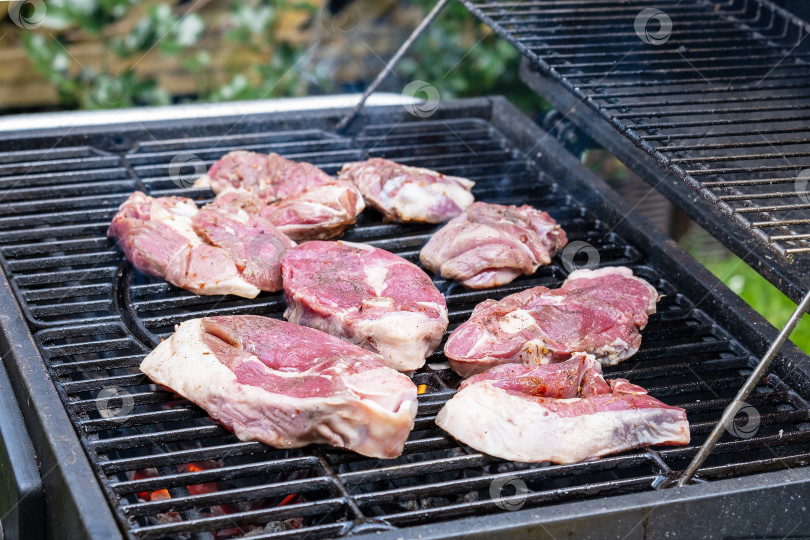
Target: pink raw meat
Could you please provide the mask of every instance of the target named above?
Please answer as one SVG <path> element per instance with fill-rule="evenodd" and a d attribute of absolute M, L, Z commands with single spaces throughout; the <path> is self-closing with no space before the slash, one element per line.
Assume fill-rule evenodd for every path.
<path fill-rule="evenodd" d="M 407 377 L 387 367 L 379 356 L 316 330 L 265 317 L 244 315 L 193 319 L 183 322 L 172 336 L 163 342 L 143 360 L 140 369 L 155 382 L 171 389 L 203 408 L 212 417 L 244 441 L 257 440 L 277 448 L 294 448 L 313 443 L 324 443 L 352 450 L 370 457 L 391 458 L 398 457 L 412 428 L 417 406 L 416 387 Z"/>
<path fill-rule="evenodd" d="M 215 203 L 202 208 L 192 219 L 194 231 L 209 244 L 224 249 L 235 263 L 245 280 L 264 291 L 279 291 L 282 286 L 279 260 L 285 250 L 296 244 L 266 220 L 231 206 L 219 206 Z"/>
<path fill-rule="evenodd" d="M 565 233 L 548 214 L 527 205 L 521 207 L 475 202 L 460 215 L 452 220 L 435 233 L 421 251 L 420 260 L 425 268 L 446 278 L 456 280 L 466 287 L 476 289 L 499 286 L 510 282 L 521 274 L 532 275 L 540 265 L 550 265 L 551 257 L 568 242 Z"/>
<path fill-rule="evenodd" d="M 498 366 L 465 380 L 459 390 L 437 415 L 436 424 L 459 440 L 480 451 L 500 458 L 522 462 L 537 462 L 550 461 L 563 464 L 593 459 L 609 454 L 651 445 L 684 445 L 690 442 L 690 432 L 685 410 L 669 406 L 648 395 L 646 390 L 624 379 L 604 380 L 600 365 L 593 356 L 585 353 L 575 353 L 568 361 L 556 364 L 533 366 L 511 364 Z"/>
<path fill-rule="evenodd" d="M 260 291 L 259 287 L 245 279 L 229 253 L 225 250 L 205 243 L 193 230 L 192 220 L 199 211 L 192 200 L 180 197 L 151 198 L 140 192 L 134 192 L 120 207 L 107 232 L 108 236 L 114 237 L 129 261 L 142 272 L 161 278 L 177 286 L 199 294 L 213 295 L 220 294 L 233 294 L 249 298 L 255 297 Z"/>
<path fill-rule="evenodd" d="M 622 267 L 611 267 L 597 270 L 578 270 L 570 274 L 564 285 L 555 291 L 544 287 L 536 287 L 510 295 L 499 301 L 487 300 L 476 306 L 469 320 L 458 327 L 448 338 L 444 351 L 453 370 L 466 377 L 503 363 L 542 364 L 564 360 L 574 352 L 589 352 L 605 365 L 619 363 L 637 352 L 641 342 L 639 330 L 645 327 L 650 314 L 654 313 L 658 295 L 654 288 L 641 278 L 635 277 L 630 269 Z"/>
<path fill-rule="evenodd" d="M 471 204 L 474 199 L 470 191 L 474 185 L 472 181 L 459 177 L 449 176 L 427 169 L 408 166 L 381 158 L 372 158 L 365 161 L 345 164 L 338 177 L 350 181 L 356 185 L 368 203 L 382 213 L 385 221 L 440 223 L 457 216 Z"/>
<path fill-rule="evenodd" d="M 194 187 L 210 187 L 217 195 L 217 203 L 221 205 L 237 205 L 251 214 L 259 214 L 295 241 L 335 238 L 356 222 L 357 217 L 365 207 L 363 199 L 357 188 L 349 182 L 333 178 L 312 164 L 289 160 L 275 153 L 265 154 L 243 151 L 235 151 L 227 154 L 212 165 L 207 174 L 196 181 Z"/>
<path fill-rule="evenodd" d="M 389 252 L 363 244 L 314 241 L 304 243 L 287 251 L 281 263 L 287 309 L 284 315 L 289 321 L 320 329 L 382 355 L 388 365 L 400 371 L 416 370 L 423 365 L 426 357 L 437 348 L 449 323 L 445 299 L 427 275 L 415 265 Z"/>

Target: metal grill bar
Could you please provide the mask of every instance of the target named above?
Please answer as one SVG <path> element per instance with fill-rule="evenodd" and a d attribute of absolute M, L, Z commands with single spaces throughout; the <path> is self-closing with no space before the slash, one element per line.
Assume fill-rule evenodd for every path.
<path fill-rule="evenodd" d="M 802 180 L 796 175 L 810 167 L 810 142 L 806 111 L 808 96 L 802 92 L 810 82 L 810 67 L 807 48 L 799 47 L 810 29 L 806 23 L 765 0 L 731 0 L 722 3 L 690 2 L 659 2 L 601 3 L 541 1 L 514 2 L 462 0 L 464 5 L 522 52 L 543 77 L 564 88 L 596 114 L 592 119 L 578 109 L 571 117 L 593 136 L 593 122 L 607 122 L 664 168 L 704 196 L 714 206 L 786 258 L 810 251 L 807 206 L 803 204 L 804 190 L 784 197 L 784 204 L 763 204 L 775 183 L 789 183 L 788 173 L 793 173 L 793 183 Z M 672 23 L 659 43 L 643 32 L 658 32 L 654 19 L 650 28 L 636 24 L 643 9 L 654 10 L 652 14 Z M 810 286 L 810 280 L 796 279 L 799 291 Z M 773 217 L 773 212 L 792 212 L 790 219 Z M 723 141 L 716 144 L 701 143 L 704 137 Z M 751 149 L 747 154 L 734 154 L 736 148 Z M 744 209 L 728 202 L 746 201 Z M 751 213 L 764 217 L 760 220 L 748 220 Z M 744 128 L 739 130 L 715 129 L 733 126 Z M 547 92 L 553 103 L 556 96 Z"/>

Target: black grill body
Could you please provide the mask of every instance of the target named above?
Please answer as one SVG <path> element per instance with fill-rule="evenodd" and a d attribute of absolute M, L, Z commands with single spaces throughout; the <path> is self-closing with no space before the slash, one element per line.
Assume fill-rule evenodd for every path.
<path fill-rule="evenodd" d="M 369 534 L 370 538 L 543 535 L 639 536 L 655 533 L 752 535 L 787 534 L 796 526 L 810 526 L 804 507 L 810 480 L 810 405 L 810 360 L 793 345 L 786 346 L 750 401 L 759 413 L 760 429 L 749 438 L 727 434 L 700 472 L 698 483 L 681 489 L 665 489 L 687 464 L 777 332 L 692 258 L 633 211 L 553 140 L 501 98 L 447 102 L 430 118 L 414 118 L 401 107 L 369 108 L 344 136 L 333 132 L 342 111 L 317 111 L 142 124 L 5 135 L 0 160 L 0 220 L 2 352 L 38 457 L 45 487 L 46 526 L 52 537 L 213 538 L 217 531 L 256 525 L 264 528 L 255 538 L 325 537 Z M 155 387 L 136 368 L 145 354 L 179 322 L 195 316 L 250 313 L 281 317 L 282 295 L 264 293 L 254 300 L 196 296 L 134 271 L 104 232 L 118 205 L 136 188 L 154 195 L 180 194 L 205 203 L 213 194 L 176 185 L 168 173 L 174 158 L 199 159 L 207 165 L 235 148 L 278 152 L 288 157 L 313 162 L 332 174 L 346 161 L 378 155 L 474 179 L 477 200 L 530 204 L 550 212 L 574 240 L 582 240 L 597 248 L 602 265 L 627 265 L 665 295 L 644 333 L 639 354 L 606 371 L 607 377 L 625 377 L 647 388 L 654 397 L 687 410 L 694 439 L 688 447 L 644 449 L 574 465 L 516 464 L 486 456 L 457 443 L 434 425 L 434 417 L 459 383 L 437 352 L 414 378 L 428 389 L 421 397 L 416 425 L 401 459 L 375 460 L 325 446 L 283 451 L 236 439 L 196 407 Z M 568 273 L 557 257 L 551 265 L 498 289 L 472 292 L 440 279 L 434 280 L 447 297 L 452 331 L 480 301 L 537 285 L 558 286 Z M 436 227 L 385 224 L 369 210 L 344 238 L 373 244 L 417 262 L 419 250 Z M 530 490 L 522 510 L 505 513 L 490 492 L 493 481 L 515 478 Z M 137 493 L 165 490 L 171 498 L 143 502 Z M 731 516 L 760 515 L 778 507 L 780 515 L 755 522 Z M 216 462 L 212 468 L 191 470 L 189 463 Z M 224 504 L 232 505 L 226 515 L 211 509 Z M 202 492 L 197 486 L 213 484 L 217 490 Z M 719 529 L 717 516 L 729 516 Z"/>
<path fill-rule="evenodd" d="M 524 56 L 520 77 L 578 127 L 611 152 L 797 303 L 810 287 L 810 188 L 810 133 L 807 120 L 810 107 L 810 46 L 806 40 L 810 24 L 767 0 L 682 1 L 610 0 L 558 2 L 554 0 L 509 1 L 495 0 L 462 0 L 468 9 L 514 45 Z M 810 16 L 807 6 L 795 1 L 791 6 Z"/>

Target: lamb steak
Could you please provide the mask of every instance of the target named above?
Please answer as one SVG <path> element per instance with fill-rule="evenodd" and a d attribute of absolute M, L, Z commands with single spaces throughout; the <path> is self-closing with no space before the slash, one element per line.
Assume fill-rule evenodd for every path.
<path fill-rule="evenodd" d="M 475 449 L 496 457 L 521 462 L 540 462 L 549 461 L 562 464 L 594 459 L 605 455 L 651 445 L 684 445 L 690 442 L 690 432 L 685 410 L 669 406 L 648 395 L 646 390 L 624 379 L 604 380 L 600 363 L 588 353 L 576 353 L 564 363 L 531 366 L 515 364 L 500 365 L 463 381 L 458 391 L 437 414 L 436 424 L 459 440 Z"/>
<path fill-rule="evenodd" d="M 288 250 L 281 262 L 284 291 L 288 307 L 283 316 L 289 321 L 319 329 L 382 355 L 389 366 L 400 371 L 410 371 L 420 368 L 425 362 L 425 358 L 438 347 L 448 324 L 448 313 L 444 296 L 439 292 L 428 275 L 412 263 L 394 254 L 368 245 L 345 242 L 310 241 Z"/>
<path fill-rule="evenodd" d="M 658 295 L 654 287 L 625 267 L 608 267 L 596 270 L 577 270 L 571 273 L 562 286 L 554 290 L 539 286 L 510 295 L 499 301 L 486 300 L 475 307 L 469 320 L 457 327 L 447 340 L 444 350 L 452 369 L 465 378 L 494 366 L 505 363 L 542 364 L 565 360 L 574 352 L 592 353 L 604 365 L 614 365 L 637 353 L 641 343 L 640 330 L 646 326 L 649 315 L 654 314 Z"/>
<path fill-rule="evenodd" d="M 552 256 L 568 242 L 565 233 L 550 215 L 527 205 L 518 207 L 480 202 L 475 202 L 460 215 L 454 218 L 433 235 L 421 251 L 420 260 L 425 268 L 447 279 L 452 279 L 471 289 L 489 288 L 509 283 L 521 274 L 531 275 L 542 265 L 550 265 Z"/>
<path fill-rule="evenodd" d="M 370 457 L 391 458 L 399 456 L 412 427 L 417 407 L 416 388 L 409 378 L 387 367 L 380 356 L 316 330 L 262 316 L 241 315 L 191 319 L 180 324 L 173 335 L 161 343 L 142 362 L 140 368 L 149 378 L 194 402 L 243 441 L 257 440 L 277 448 L 294 448 L 313 443 L 323 443 L 351 450 Z"/>

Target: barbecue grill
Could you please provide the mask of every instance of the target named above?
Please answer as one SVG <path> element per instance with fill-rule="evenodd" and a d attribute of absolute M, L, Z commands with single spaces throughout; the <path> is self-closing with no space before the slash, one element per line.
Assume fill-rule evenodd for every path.
<path fill-rule="evenodd" d="M 633 210 L 549 136 L 500 97 L 442 102 L 436 113 L 421 119 L 398 105 L 181 118 L 126 123 L 18 131 L 0 135 L 0 266 L 0 345 L 8 377 L 0 370 L 4 472 L 3 527 L 8 537 L 51 537 L 136 538 L 315 538 L 353 535 L 374 538 L 414 538 L 547 536 L 640 537 L 663 533 L 752 537 L 788 535 L 810 524 L 805 510 L 810 467 L 810 359 L 789 342 L 779 350 L 765 378 L 750 378 L 779 333 L 711 274 Z M 207 203 L 213 194 L 189 187 L 194 175 L 233 148 L 276 153 L 315 164 L 334 174 L 343 163 L 377 155 L 473 179 L 476 199 L 501 203 L 526 203 L 548 211 L 568 233 L 570 242 L 583 241 L 596 249 L 573 258 L 573 265 L 627 265 L 665 294 L 644 332 L 640 353 L 605 373 L 641 384 L 656 398 L 687 409 L 693 440 L 688 447 L 642 449 L 572 465 L 511 463 L 475 452 L 435 427 L 433 419 L 460 382 L 437 352 L 414 380 L 424 386 L 415 427 L 400 458 L 380 461 L 322 445 L 286 451 L 236 439 L 195 406 L 153 385 L 136 369 L 143 357 L 181 321 L 197 316 L 252 313 L 280 317 L 284 307 L 282 295 L 263 293 L 254 300 L 194 295 L 134 271 L 104 233 L 119 204 L 136 188 L 153 195 L 182 195 Z M 437 277 L 436 284 L 447 297 L 452 329 L 467 318 L 476 303 L 537 285 L 558 286 L 572 269 L 558 258 L 535 274 L 489 291 L 470 291 Z M 389 250 L 413 261 L 436 226 L 385 224 L 368 210 L 344 237 Z M 737 237 L 789 284 L 782 290 L 802 292 L 802 274 L 782 256 L 800 259 L 803 238 L 753 240 L 727 224 L 724 238 Z M 747 403 L 753 410 L 724 425 L 723 435 L 688 486 L 674 487 L 747 379 L 757 383 Z M 720 224 L 728 212 L 684 195 L 687 179 L 673 172 L 668 193 L 690 210 Z M 607 35 L 625 33 L 626 19 L 614 19 L 599 16 L 598 24 Z M 487 3 L 491 12 L 469 5 L 479 17 L 524 5 Z M 705 24 L 678 39 L 711 39 Z M 532 1 L 526 17 L 546 14 L 546 6 Z M 762 13 L 789 17 L 769 4 L 756 2 Z M 488 19 L 493 28 L 518 42 L 513 31 Z M 722 9 L 735 13 L 741 8 L 733 1 Z M 784 183 L 758 184 L 759 192 Z M 557 2 L 565 10 L 581 3 Z M 554 25 L 575 24 L 562 16 Z"/>

